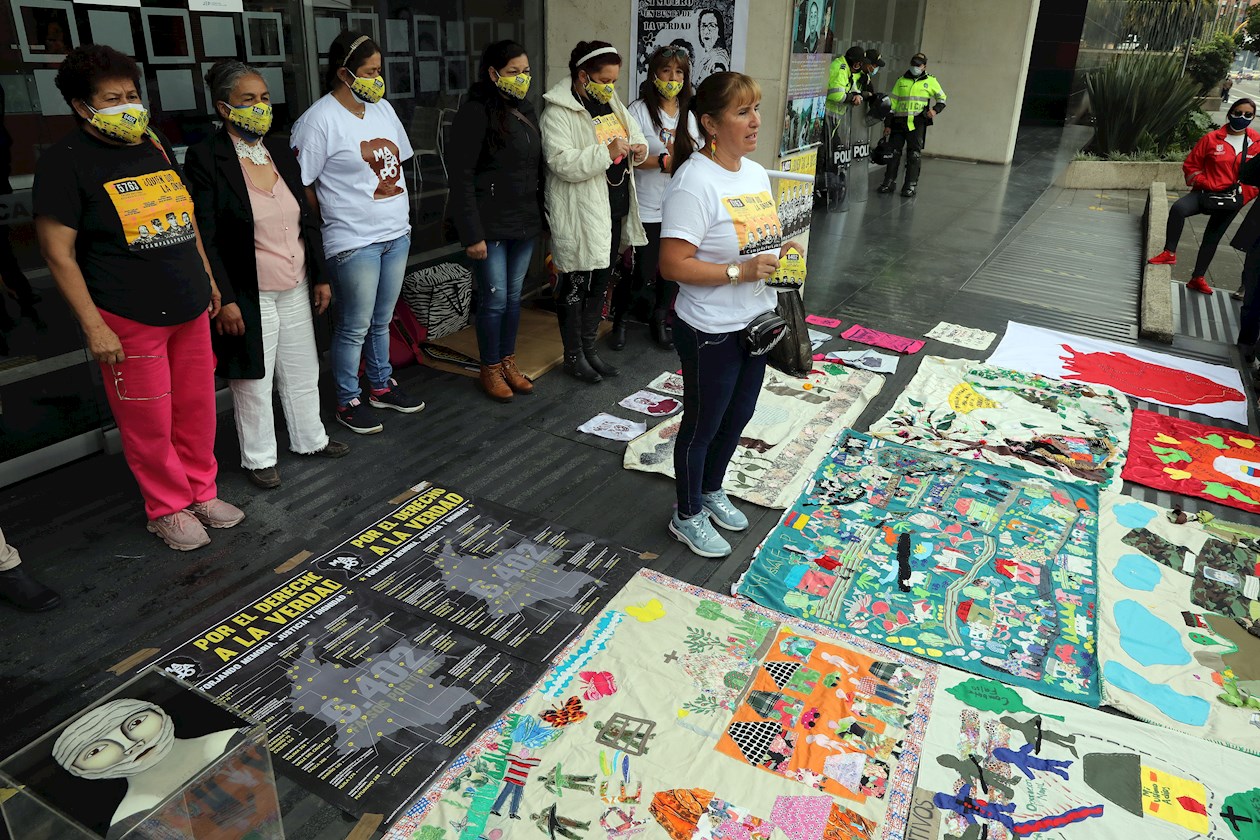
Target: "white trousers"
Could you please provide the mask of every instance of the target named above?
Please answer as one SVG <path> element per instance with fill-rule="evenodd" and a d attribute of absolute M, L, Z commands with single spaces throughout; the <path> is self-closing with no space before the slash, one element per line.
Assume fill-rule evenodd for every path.
<path fill-rule="evenodd" d="M 273 405 L 273 382 L 278 391 L 290 438 L 290 450 L 300 454 L 310 454 L 324 449 L 329 439 L 319 416 L 318 365 L 309 288 L 305 282 L 290 291 L 259 293 L 264 359 L 264 377 L 256 380 L 238 379 L 230 380 L 243 467 L 252 470 L 276 466 L 277 458 Z"/>
<path fill-rule="evenodd" d="M 17 567 L 21 561 L 17 549 L 7 543 L 2 530 L 0 530 L 0 571 L 7 571 Z"/>

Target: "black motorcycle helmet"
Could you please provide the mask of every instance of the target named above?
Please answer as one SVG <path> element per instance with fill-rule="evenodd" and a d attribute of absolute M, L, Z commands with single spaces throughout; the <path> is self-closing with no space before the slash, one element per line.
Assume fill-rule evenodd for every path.
<path fill-rule="evenodd" d="M 878 166 L 886 166 L 893 160 L 894 154 L 889 139 L 885 137 L 880 140 L 872 150 L 870 155 L 870 159 L 872 163 Z"/>
<path fill-rule="evenodd" d="M 882 121 L 892 114 L 892 107 L 889 95 L 882 93 L 878 93 L 866 99 L 867 109 L 867 116 L 871 119 L 878 121 Z"/>

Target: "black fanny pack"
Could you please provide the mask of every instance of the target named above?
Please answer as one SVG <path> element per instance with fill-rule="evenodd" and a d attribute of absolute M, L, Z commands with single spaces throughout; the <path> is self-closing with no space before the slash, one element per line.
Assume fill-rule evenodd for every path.
<path fill-rule="evenodd" d="M 768 311 L 756 317 L 740 332 L 739 337 L 743 349 L 751 355 L 758 356 L 766 354 L 777 344 L 781 341 L 786 334 L 788 325 L 786 321 L 774 311 Z"/>

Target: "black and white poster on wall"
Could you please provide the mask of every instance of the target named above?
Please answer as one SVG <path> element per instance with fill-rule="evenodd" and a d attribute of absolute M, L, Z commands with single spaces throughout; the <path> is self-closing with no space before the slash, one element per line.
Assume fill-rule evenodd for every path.
<path fill-rule="evenodd" d="M 630 80 L 630 99 L 637 98 L 640 85 L 646 78 L 648 61 L 655 50 L 663 46 L 680 46 L 685 48 L 691 57 L 693 83 L 699 85 L 708 75 L 729 70 L 742 71 L 744 67 L 749 0 L 685 0 L 633 0 L 631 41 L 635 54 L 632 58 Z"/>

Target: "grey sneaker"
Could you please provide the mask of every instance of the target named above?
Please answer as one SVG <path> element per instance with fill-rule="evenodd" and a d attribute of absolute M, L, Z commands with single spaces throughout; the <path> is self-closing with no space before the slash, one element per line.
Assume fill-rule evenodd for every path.
<path fill-rule="evenodd" d="M 745 530 L 749 525 L 749 520 L 739 509 L 734 506 L 724 490 L 720 490 L 710 493 L 703 493 L 701 498 L 703 507 L 711 516 L 714 524 L 727 530 L 736 531 Z"/>
<path fill-rule="evenodd" d="M 205 526 L 222 529 L 234 527 L 245 518 L 245 513 L 238 508 L 220 499 L 216 498 L 211 500 L 192 504 L 186 509 Z"/>
<path fill-rule="evenodd" d="M 169 515 L 163 516 L 148 522 L 146 530 L 158 536 L 171 548 L 178 551 L 191 551 L 209 543 L 210 539 L 202 524 L 188 510 L 181 510 Z"/>
<path fill-rule="evenodd" d="M 720 558 L 728 556 L 732 550 L 729 544 L 713 527 L 709 520 L 711 515 L 706 511 L 686 519 L 681 518 L 676 510 L 668 527 L 670 532 L 680 541 L 687 545 L 693 553 L 705 558 Z"/>

